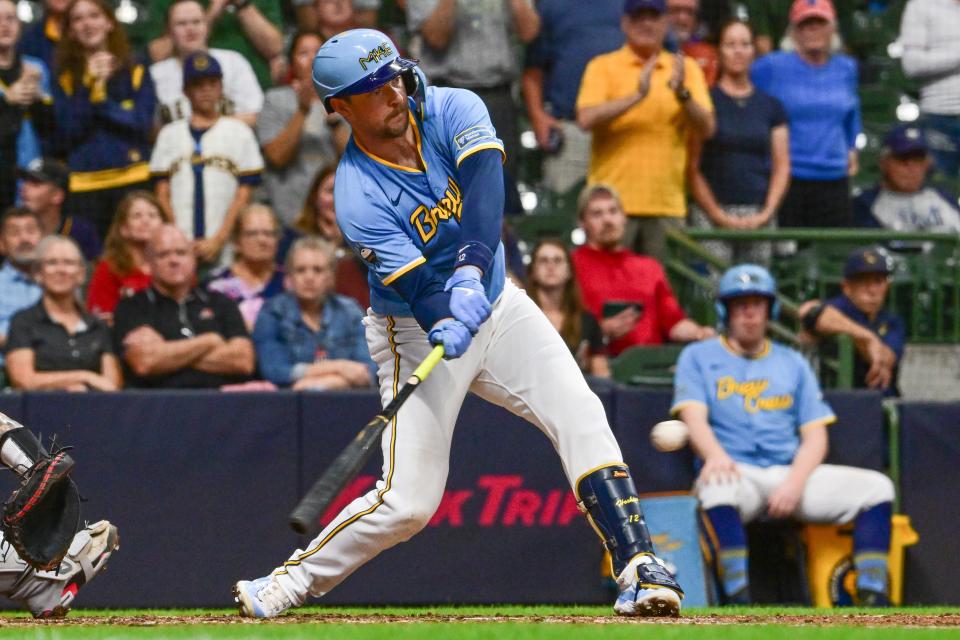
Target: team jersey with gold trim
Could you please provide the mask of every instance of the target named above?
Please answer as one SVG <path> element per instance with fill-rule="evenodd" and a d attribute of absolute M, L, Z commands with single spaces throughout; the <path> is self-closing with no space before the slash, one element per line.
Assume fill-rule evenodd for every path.
<path fill-rule="evenodd" d="M 722 336 L 689 345 L 682 351 L 677 364 L 672 414 L 676 414 L 685 404 L 698 403 L 707 406 L 709 424 L 724 450 L 737 462 L 763 467 L 791 464 L 800 443 L 800 433 L 805 426 L 821 422 L 833 422 L 836 416 L 825 402 L 818 382 L 809 364 L 796 350 L 769 340 L 760 355 L 750 358 L 739 355 L 731 350 Z"/>
<path fill-rule="evenodd" d="M 461 162 L 471 154 L 486 149 L 495 149 L 503 153 L 503 143 L 497 137 L 486 109 L 479 97 L 468 90 L 428 86 L 421 109 L 410 99 L 410 120 L 426 172 L 395 165 L 368 152 L 351 137 L 337 170 L 335 184 L 335 205 L 338 223 L 348 245 L 367 265 L 372 310 L 383 315 L 413 316 L 410 305 L 389 285 L 399 277 L 425 263 L 446 279 L 453 272 L 458 249 L 463 243 L 460 224 L 461 216 L 472 214 L 462 210 L 463 199 L 459 168 Z M 500 243 L 493 262 L 481 280 L 492 304 L 502 292 L 505 278 L 504 251 Z"/>

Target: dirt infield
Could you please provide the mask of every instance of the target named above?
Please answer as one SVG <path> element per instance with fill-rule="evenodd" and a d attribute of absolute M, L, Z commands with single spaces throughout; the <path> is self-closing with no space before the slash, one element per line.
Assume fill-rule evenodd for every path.
<path fill-rule="evenodd" d="M 960 628 L 960 614 L 931 614 L 925 615 L 896 613 L 885 615 L 850 614 L 822 615 L 723 615 L 719 614 L 689 615 L 674 619 L 628 618 L 612 616 L 532 616 L 412 615 L 361 615 L 327 614 L 287 615 L 269 621 L 244 619 L 235 615 L 131 616 L 74 616 L 61 620 L 35 620 L 28 618 L 0 618 L 0 629 L 23 627 L 54 626 L 109 626 L 150 627 L 178 625 L 335 624 L 360 625 L 377 624 L 486 623 L 590 624 L 603 625 L 646 624 L 699 625 L 726 625 L 730 624 L 803 626 L 910 627 Z"/>

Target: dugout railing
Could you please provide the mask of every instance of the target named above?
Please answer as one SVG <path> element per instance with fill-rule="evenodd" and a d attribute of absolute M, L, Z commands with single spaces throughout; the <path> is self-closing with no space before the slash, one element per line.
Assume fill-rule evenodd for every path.
<path fill-rule="evenodd" d="M 893 267 L 887 308 L 902 317 L 906 324 L 908 341 L 915 343 L 953 344 L 960 342 L 960 235 L 939 233 L 878 231 L 862 229 L 813 229 L 717 230 L 687 229 L 682 232 L 672 231 L 668 237 L 668 253 L 665 264 L 681 302 L 699 321 L 712 322 L 712 291 L 717 276 L 727 265 L 699 244 L 710 239 L 731 242 L 769 242 L 776 248 L 789 247 L 792 251 L 777 253 L 769 266 L 777 280 L 784 313 L 782 321 L 787 329 L 795 332 L 798 328 L 796 304 L 813 298 L 826 298 L 840 292 L 844 262 L 853 248 L 871 245 L 884 249 Z M 781 327 L 774 330 L 782 334 Z"/>

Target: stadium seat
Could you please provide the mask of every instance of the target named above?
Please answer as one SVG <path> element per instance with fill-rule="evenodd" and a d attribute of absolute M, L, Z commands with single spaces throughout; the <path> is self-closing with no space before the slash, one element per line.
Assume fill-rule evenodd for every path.
<path fill-rule="evenodd" d="M 669 386 L 673 384 L 676 361 L 684 345 L 680 344 L 666 344 L 662 345 L 636 346 L 627 349 L 611 361 L 612 376 L 615 381 L 630 385 Z"/>

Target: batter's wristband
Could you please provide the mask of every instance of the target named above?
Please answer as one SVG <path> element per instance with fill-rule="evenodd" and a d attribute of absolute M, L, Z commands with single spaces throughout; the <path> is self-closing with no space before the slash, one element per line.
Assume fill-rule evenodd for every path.
<path fill-rule="evenodd" d="M 480 242 L 473 241 L 465 243 L 458 251 L 455 268 L 466 266 L 474 266 L 480 269 L 483 274 L 487 272 L 493 260 L 494 255 L 490 248 Z"/>

